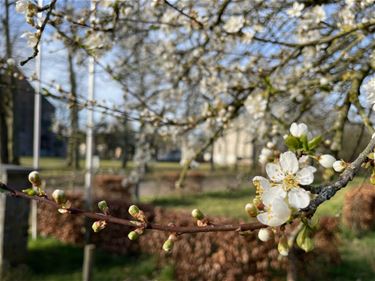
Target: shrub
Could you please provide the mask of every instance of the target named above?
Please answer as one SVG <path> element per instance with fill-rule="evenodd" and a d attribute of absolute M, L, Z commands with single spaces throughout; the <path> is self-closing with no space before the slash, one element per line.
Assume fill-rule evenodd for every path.
<path fill-rule="evenodd" d="M 343 221 L 346 226 L 352 229 L 355 233 L 359 234 L 369 230 L 375 229 L 375 187 L 369 184 L 365 184 L 367 185 L 360 186 L 347 191 L 345 195 L 343 210 Z"/>

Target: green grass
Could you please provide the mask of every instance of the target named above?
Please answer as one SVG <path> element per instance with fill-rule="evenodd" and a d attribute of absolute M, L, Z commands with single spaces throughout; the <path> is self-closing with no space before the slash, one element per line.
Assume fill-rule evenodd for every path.
<path fill-rule="evenodd" d="M 29 242 L 29 256 L 27 266 L 22 266 L 11 272 L 7 272 L 5 280 L 34 281 L 78 281 L 82 280 L 82 270 L 83 252 L 82 248 L 63 244 L 55 239 L 47 238 L 41 238 Z M 157 267 L 155 258 L 151 256 L 121 256 L 111 255 L 96 249 L 95 258 L 95 262 L 93 275 L 95 280 L 101 281 L 130 280 L 173 280 L 173 269 L 168 266 L 159 270 Z"/>
<path fill-rule="evenodd" d="M 232 218 L 249 219 L 244 210 L 244 206 L 251 201 L 254 194 L 254 190 L 250 188 L 243 189 L 227 191 L 207 192 L 208 193 L 180 196 L 161 197 L 156 199 L 148 198 L 143 198 L 143 201 L 161 207 L 190 211 L 193 209 L 198 208 L 204 213 L 211 216 L 220 216 Z"/>

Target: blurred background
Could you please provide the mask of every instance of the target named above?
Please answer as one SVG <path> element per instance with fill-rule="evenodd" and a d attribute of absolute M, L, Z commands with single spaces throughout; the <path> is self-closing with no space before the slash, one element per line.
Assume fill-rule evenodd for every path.
<path fill-rule="evenodd" d="M 305 122 L 314 136 L 321 135 L 323 139 L 320 153 L 330 153 L 337 159 L 353 161 L 366 145 L 374 132 L 372 106 L 375 102 L 374 53 L 375 10 L 374 1 L 227 1 L 157 1 L 86 1 L 58 0 L 52 10 L 47 5 L 42 14 L 34 10 L 38 2 L 1 0 L 0 111 L 0 155 L 3 181 L 20 189 L 27 187 L 27 174 L 32 168 L 40 171 L 44 188 L 49 195 L 55 189 L 65 190 L 74 207 L 96 209 L 97 201 L 106 200 L 112 215 L 127 218 L 128 207 L 135 202 L 146 214 L 149 221 L 166 224 L 173 222 L 180 225 L 192 224 L 190 210 L 198 208 L 215 222 L 237 223 L 251 221 L 243 207 L 256 196 L 250 179 L 257 175 L 264 175 L 264 165 L 286 149 L 283 140 L 293 122 Z M 19 213 L 11 208 L 15 203 L 2 195 L 0 213 L 1 280 L 83 280 L 84 246 L 89 243 L 95 245 L 92 273 L 88 280 L 375 280 L 375 187 L 370 183 L 371 169 L 361 171 L 349 185 L 319 207 L 313 219 L 319 224 L 314 237 L 315 249 L 307 254 L 298 249 L 288 258 L 280 257 L 274 241 L 260 242 L 256 234 L 220 233 L 182 235 L 169 255 L 160 249 L 169 234 L 149 231 L 137 241 L 130 241 L 127 236 L 131 228 L 113 224 L 88 239 L 83 217 L 62 215 L 46 204 L 31 205 L 24 201 L 25 224 L 13 225 L 15 233 L 21 233 L 27 247 L 25 253 L 15 238 L 10 238 L 5 226 L 17 221 Z M 313 184 L 338 179 L 333 170 L 320 167 Z M 39 43 L 36 26 L 41 26 L 47 15 L 46 27 Z M 39 54 L 20 66 L 37 48 Z M 39 1 L 39 8 L 54 1 Z M 5 262 L 8 256 L 15 256 L 15 262 Z"/>

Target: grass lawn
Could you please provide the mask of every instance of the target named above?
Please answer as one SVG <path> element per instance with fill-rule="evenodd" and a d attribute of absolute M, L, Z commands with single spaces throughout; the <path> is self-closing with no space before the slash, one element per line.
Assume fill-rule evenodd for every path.
<path fill-rule="evenodd" d="M 7 274 L 3 280 L 10 281 L 78 281 L 82 280 L 82 271 L 83 251 L 81 248 L 63 244 L 55 239 L 47 238 L 40 238 L 34 241 L 29 241 L 29 256 L 27 266 L 22 266 Z M 138 256 L 132 257 L 111 255 L 101 251 L 96 251 L 95 256 L 95 263 L 93 275 L 95 280 L 99 281 L 150 280 L 173 280 L 173 269 L 170 267 L 166 267 L 161 270 L 157 268 L 155 259 L 151 256 Z"/>

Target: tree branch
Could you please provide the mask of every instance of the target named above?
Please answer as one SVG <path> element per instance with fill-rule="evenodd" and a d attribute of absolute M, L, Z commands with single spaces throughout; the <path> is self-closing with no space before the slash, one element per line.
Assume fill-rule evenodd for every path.
<path fill-rule="evenodd" d="M 240 232 L 245 231 L 251 231 L 262 228 L 269 227 L 258 222 L 251 223 L 229 224 L 212 224 L 205 226 L 197 227 L 199 226 L 183 226 L 165 225 L 153 223 L 145 223 L 116 217 L 99 213 L 92 212 L 73 207 L 71 208 L 67 208 L 68 213 L 72 215 L 79 215 L 96 220 L 102 220 L 110 223 L 133 227 L 136 228 L 141 228 L 159 231 L 170 232 L 179 234 L 189 233 L 212 232 L 219 232 L 236 231 Z M 31 196 L 19 191 L 13 189 L 2 183 L 0 183 L 0 189 L 7 191 L 9 196 L 31 200 L 35 200 L 39 202 L 45 203 L 57 209 L 62 207 L 47 197 Z"/>

